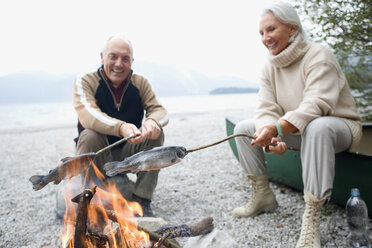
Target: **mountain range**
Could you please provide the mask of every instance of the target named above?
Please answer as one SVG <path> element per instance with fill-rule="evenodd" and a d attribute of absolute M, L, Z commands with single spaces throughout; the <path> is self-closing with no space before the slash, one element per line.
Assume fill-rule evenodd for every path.
<path fill-rule="evenodd" d="M 133 66 L 134 72 L 144 75 L 151 83 L 157 95 L 161 97 L 168 96 L 199 95 L 205 95 L 218 88 L 227 88 L 231 87 L 246 88 L 258 88 L 258 84 L 249 82 L 243 79 L 231 76 L 209 77 L 200 72 L 184 70 L 172 65 L 163 65 L 147 62 L 137 61 Z M 64 101 L 68 101 L 72 100 L 73 81 L 78 73 L 55 74 L 43 72 L 24 72 L 20 73 L 10 74 L 0 77 L 0 104 L 9 103 L 47 102 Z"/>

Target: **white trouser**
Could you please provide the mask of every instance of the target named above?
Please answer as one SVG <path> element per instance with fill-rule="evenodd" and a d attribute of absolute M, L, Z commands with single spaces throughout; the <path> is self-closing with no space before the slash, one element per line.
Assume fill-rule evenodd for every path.
<path fill-rule="evenodd" d="M 352 135 L 350 130 L 346 123 L 340 118 L 326 116 L 317 118 L 310 122 L 302 135 L 297 135 L 289 134 L 284 136 L 282 140 L 286 142 L 287 146 L 296 148 L 301 150 L 302 176 L 304 187 L 304 192 L 310 192 L 319 199 L 324 197 L 329 198 L 332 190 L 335 171 L 335 154 L 346 150 L 351 146 L 352 140 Z M 238 150 L 239 158 L 241 164 L 243 168 L 248 174 L 261 175 L 266 174 L 266 167 L 263 150 L 261 147 L 250 145 L 251 140 L 245 137 L 235 137 Z M 253 135 L 256 130 L 253 120 L 245 120 L 235 125 L 234 134 L 245 133 Z"/>

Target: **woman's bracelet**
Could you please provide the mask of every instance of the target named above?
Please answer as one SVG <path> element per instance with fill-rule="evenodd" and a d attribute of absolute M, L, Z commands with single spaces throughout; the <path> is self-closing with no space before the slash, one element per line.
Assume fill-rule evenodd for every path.
<path fill-rule="evenodd" d="M 277 130 L 277 137 L 282 138 L 283 136 L 283 131 L 278 121 L 275 121 L 275 125 Z"/>

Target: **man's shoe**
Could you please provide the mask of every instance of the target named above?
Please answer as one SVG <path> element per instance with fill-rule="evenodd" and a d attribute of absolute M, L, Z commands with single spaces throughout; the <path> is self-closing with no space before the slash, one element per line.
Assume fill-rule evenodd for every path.
<path fill-rule="evenodd" d="M 154 213 L 151 208 L 151 201 L 150 199 L 146 199 L 138 196 L 134 194 L 133 195 L 133 201 L 134 201 L 138 202 L 141 206 L 143 211 L 143 217 L 155 217 Z M 137 213 L 136 216 L 136 217 L 140 217 Z"/>

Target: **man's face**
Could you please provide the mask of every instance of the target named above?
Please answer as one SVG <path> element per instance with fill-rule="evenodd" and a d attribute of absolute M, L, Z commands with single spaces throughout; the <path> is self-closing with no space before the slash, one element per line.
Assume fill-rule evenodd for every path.
<path fill-rule="evenodd" d="M 128 76 L 131 70 L 132 61 L 133 61 L 129 45 L 126 41 L 118 37 L 114 37 L 108 42 L 105 53 L 101 53 L 101 61 L 104 68 L 104 71 L 109 80 L 115 85 L 120 85 Z"/>

